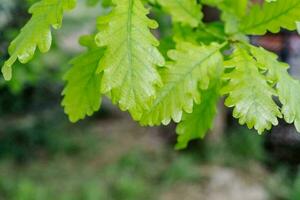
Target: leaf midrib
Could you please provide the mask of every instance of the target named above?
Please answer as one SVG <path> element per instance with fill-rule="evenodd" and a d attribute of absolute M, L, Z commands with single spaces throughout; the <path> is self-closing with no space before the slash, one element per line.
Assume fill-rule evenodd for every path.
<path fill-rule="evenodd" d="M 134 4 L 133 0 L 129 0 L 127 19 L 127 23 L 126 27 L 127 33 L 127 44 L 126 42 L 127 50 L 127 57 L 129 66 L 127 71 L 126 74 L 123 79 L 122 84 L 127 80 L 128 75 L 132 75 L 133 56 L 132 51 L 132 25 L 133 27 L 132 18 Z M 130 89 L 134 92 L 134 96 L 136 96 L 135 90 L 134 89 Z"/>
<path fill-rule="evenodd" d="M 273 17 L 269 19 L 264 21 L 264 20 L 259 23 L 255 24 L 255 25 L 242 28 L 241 31 L 246 32 L 250 30 L 254 29 L 263 25 L 266 24 L 266 25 L 270 23 L 270 22 L 275 20 L 288 13 L 296 7 L 298 7 L 300 5 L 300 1 L 298 2 L 296 2 L 296 4 L 290 7 L 286 10 L 284 11 L 286 12 L 281 12 L 276 15 Z M 264 11 L 261 8 L 260 12 Z M 270 30 L 267 27 L 265 28 L 268 30 Z M 249 17 L 248 15 L 247 17 Z"/>
<path fill-rule="evenodd" d="M 132 17 L 133 5 L 133 1 L 135 0 L 129 0 L 128 12 L 127 19 L 127 47 L 128 51 L 127 55 L 129 62 L 130 67 L 132 64 Z"/>
<path fill-rule="evenodd" d="M 167 84 L 167 86 L 165 86 L 169 89 L 165 92 L 162 92 L 165 94 L 158 98 L 157 98 L 152 107 L 147 113 L 151 113 L 160 103 L 162 99 L 166 98 L 171 91 L 173 91 L 173 88 L 177 86 L 178 85 L 177 83 L 182 81 L 184 79 L 190 74 L 200 65 L 207 60 L 216 53 L 222 48 L 222 44 L 220 47 L 215 49 L 216 50 L 212 52 L 206 57 L 200 61 L 193 65 L 193 67 L 181 76 L 180 77 L 178 80 L 174 81 L 172 81 L 172 84 Z"/>
<path fill-rule="evenodd" d="M 189 13 L 189 9 L 188 11 L 186 7 L 184 7 L 184 6 L 179 0 L 175 0 L 180 7 L 190 16 L 199 23 L 198 20 L 200 19 L 196 19 L 199 17 L 197 16 L 195 16 L 194 13 L 190 12 Z"/>

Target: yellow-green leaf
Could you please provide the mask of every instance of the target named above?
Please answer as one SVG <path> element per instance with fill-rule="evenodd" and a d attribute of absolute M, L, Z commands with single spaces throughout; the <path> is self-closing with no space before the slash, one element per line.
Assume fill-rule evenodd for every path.
<path fill-rule="evenodd" d="M 196 0 L 157 0 L 160 5 L 168 12 L 169 12 L 172 17 L 173 21 L 189 25 L 193 27 L 197 27 L 202 21 L 203 16 L 202 9 L 202 5 L 198 4 Z"/>
<path fill-rule="evenodd" d="M 177 44 L 176 50 L 171 50 L 168 54 L 173 61 L 167 65 L 167 67 L 161 70 L 161 76 L 164 82 L 164 87 L 159 89 L 157 97 L 148 110 L 144 111 L 140 121 L 144 125 L 151 125 L 168 124 L 173 119 L 176 123 L 181 120 L 183 111 L 190 113 L 193 111 L 193 102 L 200 103 L 201 99 L 201 95 L 199 89 L 208 89 L 210 78 L 223 69 L 222 66 L 223 58 L 219 50 L 224 46 L 219 44 L 213 43 L 208 46 L 202 45 L 200 46 L 185 42 L 181 42 Z"/>
<path fill-rule="evenodd" d="M 140 114 L 141 110 L 149 107 L 149 103 L 156 95 L 155 85 L 161 85 L 161 80 L 156 68 L 156 66 L 164 66 L 164 59 L 157 48 L 159 44 L 158 40 L 153 36 L 149 29 L 157 28 L 158 24 L 154 21 L 148 18 L 149 11 L 145 8 L 140 0 L 113 0 L 115 6 L 110 14 L 99 19 L 99 24 L 101 29 L 96 38 L 98 45 L 107 47 L 104 55 L 99 64 L 98 73 L 103 73 L 103 80 L 101 86 L 102 93 L 109 94 L 113 102 L 118 104 L 122 110 L 129 110 L 136 119 Z"/>
<path fill-rule="evenodd" d="M 84 43 L 88 47 L 88 51 L 87 51 L 76 57 L 71 61 L 72 68 L 69 70 L 65 76 L 65 80 L 67 81 L 67 85 L 63 91 L 64 98 L 62 104 L 65 109 L 65 113 L 68 114 L 70 121 L 75 122 L 82 119 L 86 116 L 91 116 L 95 111 L 99 110 L 101 103 L 101 95 L 100 88 L 101 78 L 101 74 L 96 74 L 96 72 L 99 62 L 103 55 L 104 49 L 95 45 L 93 36 L 83 37 Z"/>
<path fill-rule="evenodd" d="M 56 29 L 60 28 L 62 22 L 64 11 L 69 10 L 75 7 L 76 0 L 42 0 L 31 7 L 29 11 L 32 15 L 31 19 L 28 22 L 22 29 L 20 33 L 12 42 L 9 47 L 9 52 L 10 56 L 8 60 L 4 63 L 2 70 L 3 75 L 6 80 L 10 80 L 12 75 L 12 66 L 18 58 L 21 63 L 26 63 L 31 60 L 34 55 L 35 51 L 37 47 L 44 53 L 49 51 L 51 44 L 52 40 L 51 31 L 51 26 Z"/>
<path fill-rule="evenodd" d="M 225 62 L 225 67 L 230 69 L 229 72 L 224 74 L 223 77 L 228 82 L 222 89 L 222 94 L 229 94 L 225 102 L 226 106 L 230 107 L 234 107 L 233 114 L 234 117 L 239 119 L 240 124 L 246 124 L 250 128 L 255 128 L 260 134 L 265 130 L 271 129 L 272 125 L 277 125 L 278 121 L 277 117 L 282 117 L 277 104 L 273 101 L 273 97 L 276 96 L 276 91 L 268 83 L 268 79 L 260 71 L 258 65 L 245 46 L 237 45 L 231 59 Z"/>
<path fill-rule="evenodd" d="M 300 0 L 276 0 L 278 1 L 267 3 L 266 1 L 261 8 L 259 4 L 252 7 L 250 13 L 244 17 L 241 21 L 240 31 L 241 31 L 247 34 L 259 35 L 263 35 L 268 31 L 275 33 L 279 32 L 281 28 L 284 28 L 291 31 L 296 30 L 296 22 L 300 20 Z"/>

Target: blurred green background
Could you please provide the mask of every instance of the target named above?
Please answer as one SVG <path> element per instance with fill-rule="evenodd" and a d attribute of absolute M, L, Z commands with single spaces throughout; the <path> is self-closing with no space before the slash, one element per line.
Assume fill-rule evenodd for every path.
<path fill-rule="evenodd" d="M 94 117 L 75 124 L 70 123 L 60 107 L 61 93 L 64 83 L 62 79 L 64 72 L 69 68 L 68 62 L 70 58 L 83 50 L 77 43 L 79 35 L 93 33 L 96 16 L 107 12 L 98 4 L 94 7 L 89 7 L 96 2 L 81 0 L 75 11 L 65 17 L 63 29 L 55 33 L 55 39 L 52 50 L 46 55 L 37 54 L 34 60 L 28 64 L 15 66 L 13 80 L 7 83 L 0 77 L 0 200 L 148 200 L 262 200 L 266 199 L 277 200 L 300 200 L 300 174 L 298 168 L 300 161 L 300 140 L 293 129 L 285 124 L 263 137 L 234 123 L 232 119 L 227 117 L 226 110 L 221 111 L 220 125 L 221 131 L 216 130 L 204 140 L 192 142 L 188 149 L 181 151 L 174 151 L 176 138 L 173 126 L 152 128 L 144 128 L 133 122 L 127 114 L 121 113 L 105 100 L 101 109 Z M 11 40 L 17 35 L 20 28 L 30 18 L 26 10 L 35 0 L 0 0 L 0 66 L 8 55 L 6 50 Z M 288 132 L 285 137 L 281 135 Z"/>

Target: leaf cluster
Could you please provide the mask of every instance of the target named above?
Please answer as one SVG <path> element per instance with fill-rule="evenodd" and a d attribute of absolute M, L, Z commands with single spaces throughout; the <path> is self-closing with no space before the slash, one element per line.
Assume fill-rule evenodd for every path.
<path fill-rule="evenodd" d="M 249 36 L 266 34 L 267 32 L 278 33 L 282 28 L 292 31 L 296 30 L 300 20 L 300 0 L 267 0 L 261 4 L 246 0 L 114 0 L 106 0 L 101 2 L 103 7 L 109 7 L 110 12 L 99 17 L 97 21 L 97 31 L 91 35 L 82 37 L 79 42 L 88 49 L 70 62 L 71 68 L 65 77 L 67 83 L 63 92 L 64 98 L 62 104 L 71 121 L 75 122 L 100 109 L 102 95 L 107 96 L 124 111 L 128 111 L 132 117 L 143 125 L 154 125 L 167 124 L 173 121 L 177 123 L 178 142 L 177 149 L 185 148 L 190 140 L 204 137 L 213 124 L 219 99 L 224 96 L 226 107 L 233 107 L 233 115 L 239 122 L 262 133 L 278 123 L 278 118 L 284 118 L 286 122 L 295 124 L 296 129 L 300 132 L 300 83 L 288 74 L 288 65 L 279 61 L 276 55 L 260 47 L 249 44 Z M 47 52 L 51 44 L 51 27 L 56 29 L 60 28 L 65 11 L 75 8 L 75 0 L 42 0 L 29 8 L 32 17 L 9 47 L 10 58 L 6 61 L 2 69 L 5 79 L 10 80 L 12 72 L 12 66 L 17 59 L 25 64 L 32 58 L 37 47 L 42 52 Z M 208 23 L 204 21 L 203 6 L 212 6 L 220 11 L 220 20 Z M 157 29 L 159 25 L 164 23 L 165 15 L 171 16 L 171 23 L 167 23 L 167 30 Z M 99 0 L 88 0 L 88 5 L 96 5 Z"/>

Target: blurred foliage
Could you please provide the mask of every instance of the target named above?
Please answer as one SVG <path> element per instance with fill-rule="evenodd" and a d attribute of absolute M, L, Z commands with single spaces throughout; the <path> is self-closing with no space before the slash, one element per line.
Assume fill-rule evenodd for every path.
<path fill-rule="evenodd" d="M 183 152 L 174 152 L 171 146 L 163 146 L 154 152 L 146 150 L 139 146 L 125 150 L 125 146 L 120 156 L 115 156 L 110 147 L 119 143 L 119 137 L 109 139 L 104 135 L 92 132 L 88 128 L 71 127 L 67 126 L 64 120 L 58 117 L 63 113 L 50 120 L 42 120 L 26 128 L 12 128 L 7 139 L 3 140 L 1 152 L 19 159 L 28 158 L 32 161 L 21 167 L 6 159 L 0 161 L 0 199 L 25 200 L 43 199 L 74 200 L 97 200 L 101 199 L 110 200 L 138 200 L 157 199 L 161 193 L 174 187 L 178 184 L 200 184 L 205 183 L 205 175 L 200 168 L 201 164 L 210 165 L 221 165 L 244 169 L 251 162 L 260 162 L 266 158 L 259 156 L 266 154 L 261 146 L 263 139 L 255 134 L 246 133 L 242 130 L 231 131 L 227 140 L 221 140 L 218 144 L 211 141 L 202 142 L 197 150 L 187 150 Z M 7 144 L 14 144 L 17 146 L 7 146 Z M 38 152 L 43 155 L 34 155 Z M 109 160 L 105 159 L 107 153 Z"/>
<path fill-rule="evenodd" d="M 203 140 L 196 144 L 197 149 L 193 148 L 186 150 L 189 152 L 202 162 L 207 163 L 207 162 L 212 163 L 225 165 L 232 166 L 238 166 L 244 168 L 248 167 L 249 163 L 254 162 L 267 163 L 269 158 L 266 151 L 264 147 L 264 137 L 259 136 L 254 132 L 250 130 L 243 128 L 237 128 L 235 127 L 229 130 L 228 129 L 228 134 L 224 135 L 220 140 L 212 141 L 214 142 Z M 197 148 L 200 144 L 200 149 Z"/>
<path fill-rule="evenodd" d="M 24 111 L 39 103 L 36 101 L 42 97 L 46 97 L 44 92 L 40 92 L 47 88 L 48 96 L 49 98 L 52 93 L 59 93 L 58 87 L 63 84 L 61 80 L 62 75 L 67 68 L 60 63 L 67 63 L 68 57 L 69 57 L 68 52 L 63 52 L 58 49 L 56 44 L 56 40 L 54 40 L 54 47 L 49 55 L 42 56 L 39 54 L 36 55 L 34 61 L 22 67 L 18 62 L 14 75 L 15 77 L 9 82 L 5 82 L 3 78 L 0 78 L 0 90 L 1 94 L 0 103 L 0 116 L 7 113 L 11 114 L 16 112 L 19 113 Z M 1 66 L 8 55 L 6 51 L 8 45 L 8 41 L 10 41 L 18 34 L 19 30 L 30 16 L 27 12 L 28 7 L 38 0 L 28 0 L 24 1 L 18 0 L 0 0 L 0 14 L 6 17 L 0 17 L 2 21 L 0 23 L 0 30 L 6 30 L 4 31 L 0 31 L 0 64 Z M 14 13 L 18 13 L 18 17 L 13 17 Z"/>
<path fill-rule="evenodd" d="M 288 199 L 292 200 L 296 200 L 300 199 L 300 170 L 294 182 L 294 183 L 292 187 L 292 192 L 291 190 L 290 198 Z"/>
<path fill-rule="evenodd" d="M 120 136 L 114 137 L 102 133 L 92 131 L 91 125 L 69 126 L 66 119 L 62 113 L 45 113 L 38 121 L 26 120 L 22 123 L 18 122 L 19 126 L 7 126 L 8 132 L 1 136 L 0 151 L 0 200 L 46 200 L 50 199 L 67 200 L 97 200 L 101 199 L 110 200 L 122 200 L 159 199 L 160 194 L 175 187 L 179 184 L 192 184 L 201 185 L 206 182 L 206 173 L 201 166 L 220 166 L 229 167 L 251 173 L 251 167 L 259 163 L 269 162 L 263 147 L 264 139 L 244 129 L 232 130 L 228 132 L 226 139 L 217 142 L 208 140 L 204 141 L 190 149 L 180 152 L 174 152 L 171 144 L 166 144 L 153 151 L 145 150 L 143 145 L 130 148 L 120 146 Z M 284 165 L 266 175 L 265 186 L 272 200 L 294 200 L 299 199 L 299 184 L 300 176 L 294 177 L 292 172 Z M 118 157 L 111 149 L 115 145 L 119 146 L 121 153 Z M 21 160 L 24 165 L 19 165 Z"/>
<path fill-rule="evenodd" d="M 0 143 L 0 159 L 7 158 L 12 159 L 19 163 L 23 163 L 37 158 L 46 157 L 50 157 L 58 153 L 62 153 L 73 154 L 78 152 L 81 148 L 79 141 L 74 141 L 74 136 L 70 134 L 65 134 L 68 132 L 66 128 L 67 121 L 63 119 L 59 119 L 64 122 L 57 123 L 57 119 L 52 119 L 48 116 L 46 119 L 43 117 L 39 118 L 38 121 L 34 121 L 31 119 L 27 119 L 22 123 L 18 122 L 19 126 L 11 125 L 4 127 L 5 131 L 4 130 L 0 131 L 1 132 Z"/>
<path fill-rule="evenodd" d="M 44 165 L 42 178 L 37 176 L 36 166 L 21 173 L 11 174 L 6 174 L 0 178 L 0 198 L 16 200 L 39 200 L 37 199 L 49 200 L 54 198 L 60 200 L 97 200 L 101 199 L 110 200 L 126 200 L 155 199 L 159 193 L 169 188 L 179 182 L 201 181 L 201 177 L 195 160 L 190 160 L 184 156 L 173 157 L 170 161 L 167 153 L 154 157 L 150 154 L 139 149 L 128 151 L 114 162 L 106 166 L 100 170 L 87 166 L 78 168 L 74 166 L 71 168 L 63 162 L 57 160 L 54 165 Z M 64 174 L 64 179 L 59 178 L 52 181 L 53 174 L 57 178 L 56 172 Z M 77 165 L 81 160 L 76 160 Z M 84 171 L 78 172 L 79 168 Z M 85 173 L 85 177 L 81 176 Z M 40 169 L 42 166 L 38 166 Z"/>

